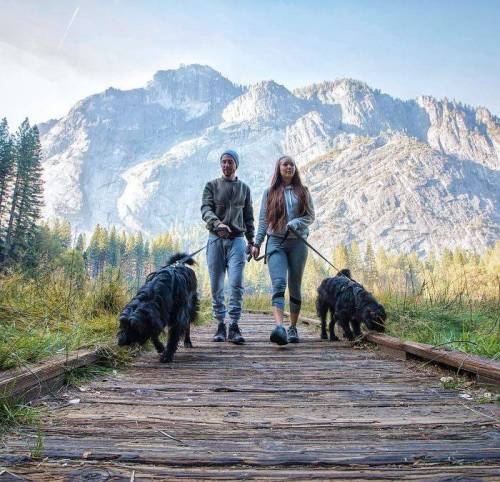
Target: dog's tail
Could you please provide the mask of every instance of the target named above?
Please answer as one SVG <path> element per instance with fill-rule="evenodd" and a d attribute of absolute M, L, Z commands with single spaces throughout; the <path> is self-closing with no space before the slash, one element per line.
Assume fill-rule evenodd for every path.
<path fill-rule="evenodd" d="M 339 271 L 336 276 L 344 276 L 352 280 L 352 277 L 351 272 L 349 269 L 345 268 Z"/>
<path fill-rule="evenodd" d="M 191 265 L 197 264 L 196 263 L 193 258 L 188 255 L 184 253 L 176 253 L 170 257 L 165 265 L 156 271 L 149 273 L 146 278 L 146 282 L 149 282 L 161 271 L 175 263 L 182 260 L 183 263 Z"/>
<path fill-rule="evenodd" d="M 190 265 L 192 265 L 196 264 L 193 258 L 189 257 L 189 255 L 185 253 L 177 253 L 173 255 L 168 259 L 166 266 L 169 266 L 179 261 L 183 260 L 183 263 Z"/>

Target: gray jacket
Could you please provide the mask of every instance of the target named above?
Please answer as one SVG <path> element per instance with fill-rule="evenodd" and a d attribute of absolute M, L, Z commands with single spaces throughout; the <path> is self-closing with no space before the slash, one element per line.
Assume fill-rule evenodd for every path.
<path fill-rule="evenodd" d="M 217 226 L 221 223 L 228 225 L 232 231 L 232 237 L 245 235 L 249 243 L 252 243 L 254 238 L 254 221 L 252 201 L 249 187 L 237 178 L 233 181 L 226 180 L 223 176 L 206 183 L 202 196 L 202 203 L 201 208 L 202 218 L 206 223 L 207 229 L 215 234 Z"/>
<path fill-rule="evenodd" d="M 306 187 L 307 197 L 307 201 L 309 208 L 308 212 L 302 216 L 298 215 L 299 203 L 299 199 L 295 194 L 292 186 L 286 186 L 284 191 L 287 216 L 287 227 L 293 227 L 302 237 L 306 238 L 309 234 L 308 226 L 314 221 L 315 217 L 314 207 L 312 198 L 308 189 Z M 273 231 L 268 225 L 266 221 L 266 208 L 269 189 L 268 187 L 263 194 L 260 208 L 259 223 L 258 229 L 255 241 L 255 246 L 260 246 L 264 240 L 266 234 L 280 236 L 284 236 L 287 230 L 287 228 L 280 232 Z M 290 232 L 289 237 L 293 238 L 297 236 Z"/>

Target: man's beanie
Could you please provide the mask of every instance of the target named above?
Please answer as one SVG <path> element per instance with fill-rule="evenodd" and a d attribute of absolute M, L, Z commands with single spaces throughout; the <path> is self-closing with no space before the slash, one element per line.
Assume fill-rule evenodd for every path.
<path fill-rule="evenodd" d="M 220 159 L 221 160 L 224 155 L 228 155 L 232 157 L 235 162 L 237 169 L 239 166 L 239 156 L 236 151 L 229 149 L 227 150 L 226 150 L 221 154 Z"/>

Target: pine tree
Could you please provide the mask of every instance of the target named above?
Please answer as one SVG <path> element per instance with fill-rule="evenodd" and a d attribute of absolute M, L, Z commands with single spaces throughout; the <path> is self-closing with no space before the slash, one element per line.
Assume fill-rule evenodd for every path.
<path fill-rule="evenodd" d="M 173 240 L 170 234 L 164 233 L 154 237 L 151 243 L 150 248 L 150 256 L 152 267 L 152 269 L 157 269 L 165 265 L 168 257 L 171 256 L 176 249 L 175 248 Z"/>
<path fill-rule="evenodd" d="M 135 252 L 135 248 L 136 240 L 134 235 L 130 235 L 126 236 L 125 233 L 123 237 L 125 244 L 124 267 L 125 275 L 127 280 L 130 285 L 134 284 L 136 279 L 137 263 Z"/>
<path fill-rule="evenodd" d="M 56 219 L 54 222 L 54 232 L 62 246 L 66 249 L 69 249 L 71 246 L 71 225 L 69 221 L 64 219 Z"/>
<path fill-rule="evenodd" d="M 376 264 L 376 269 L 378 273 L 378 285 L 380 290 L 386 291 L 390 291 L 391 287 L 390 280 L 390 261 L 388 256 L 383 247 L 379 246 L 377 250 L 375 258 Z"/>
<path fill-rule="evenodd" d="M 14 260 L 20 257 L 22 250 L 27 248 L 29 243 L 35 237 L 36 224 L 40 216 L 42 201 L 43 186 L 41 176 L 42 167 L 41 166 L 42 154 L 38 131 L 37 127 L 30 128 L 28 119 L 24 120 L 15 135 L 13 149 L 16 166 L 16 172 L 5 245 L 7 259 Z"/>
<path fill-rule="evenodd" d="M 362 262 L 360 249 L 358 241 L 352 241 L 350 245 L 350 249 L 348 251 L 348 256 L 349 266 L 355 279 L 359 279 L 363 274 L 363 266 Z"/>
<path fill-rule="evenodd" d="M 340 244 L 335 247 L 333 255 L 333 263 L 339 270 L 350 267 L 349 265 L 348 252 L 346 247 L 344 244 Z"/>
<path fill-rule="evenodd" d="M 9 133 L 7 119 L 4 117 L 0 123 L 0 238 L 3 239 L 3 221 L 8 208 L 9 194 L 10 183 L 14 175 L 14 164 L 12 148 L 12 140 Z"/>
<path fill-rule="evenodd" d="M 106 251 L 106 261 L 109 266 L 115 267 L 119 266 L 120 260 L 120 250 L 119 241 L 117 233 L 115 226 L 112 226 L 110 232 L 108 239 L 108 243 Z"/>
<path fill-rule="evenodd" d="M 376 265 L 375 257 L 371 241 L 368 241 L 366 246 L 365 263 L 365 280 L 368 286 L 372 289 L 375 284 L 377 280 L 378 276 Z"/>
<path fill-rule="evenodd" d="M 75 249 L 83 253 L 85 251 L 86 243 L 86 237 L 84 233 L 80 233 L 77 238 Z"/>
<path fill-rule="evenodd" d="M 134 276 L 135 284 L 137 288 L 140 286 L 143 281 L 142 279 L 144 274 L 145 256 L 145 247 L 142 232 L 139 231 L 134 237 L 133 249 L 133 253 L 135 260 L 135 271 Z"/>
<path fill-rule="evenodd" d="M 108 236 L 106 229 L 97 224 L 92 234 L 86 253 L 86 257 L 90 276 L 93 278 L 97 277 L 103 272 L 106 259 Z"/>

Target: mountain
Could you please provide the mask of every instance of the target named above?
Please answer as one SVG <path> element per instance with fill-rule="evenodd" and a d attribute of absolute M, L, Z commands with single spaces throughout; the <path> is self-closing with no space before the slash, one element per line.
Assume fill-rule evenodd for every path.
<path fill-rule="evenodd" d="M 313 194 L 318 215 L 312 238 L 326 250 L 338 242 L 370 240 L 389 249 L 426 251 L 456 245 L 479 250 L 499 238 L 499 214 L 500 120 L 484 108 L 473 108 L 457 102 L 424 96 L 406 101 L 394 98 L 357 80 L 342 79 L 314 84 L 291 91 L 271 80 L 248 86 L 236 85 L 208 66 L 190 65 L 174 70 L 158 71 L 144 88 L 123 91 L 111 88 L 81 100 L 61 119 L 49 121 L 40 126 L 44 151 L 45 217 L 68 217 L 77 231 L 90 230 L 97 223 L 153 234 L 178 226 L 202 225 L 199 212 L 201 193 L 205 181 L 219 175 L 218 155 L 228 147 L 237 149 L 241 157 L 239 176 L 251 186 L 256 205 L 271 175 L 276 159 L 285 152 L 295 157 Z"/>
<path fill-rule="evenodd" d="M 370 240 L 399 252 L 414 250 L 421 254 L 431 251 L 440 252 L 444 247 L 453 248 L 458 245 L 467 246 L 481 252 L 493 240 L 498 239 L 498 229 L 500 218 L 498 208 L 500 173 L 479 163 L 460 159 L 434 150 L 426 143 L 400 134 L 384 135 L 372 138 L 358 136 L 346 147 L 333 150 L 306 166 L 304 176 L 316 202 L 316 226 L 311 239 L 324 249 L 330 249 L 340 241 L 346 243 L 356 240 L 362 243 Z"/>

